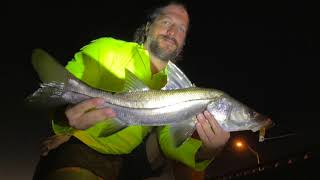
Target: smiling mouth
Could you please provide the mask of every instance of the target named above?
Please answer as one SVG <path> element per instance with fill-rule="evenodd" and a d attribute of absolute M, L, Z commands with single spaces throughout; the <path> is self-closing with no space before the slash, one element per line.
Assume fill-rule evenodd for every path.
<path fill-rule="evenodd" d="M 165 36 L 162 36 L 162 39 L 166 42 L 167 42 L 172 45 L 175 45 L 177 48 L 177 43 L 175 39 Z"/>

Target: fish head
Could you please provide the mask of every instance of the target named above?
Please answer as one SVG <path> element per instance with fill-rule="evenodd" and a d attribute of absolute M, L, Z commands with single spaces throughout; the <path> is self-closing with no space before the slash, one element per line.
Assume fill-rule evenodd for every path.
<path fill-rule="evenodd" d="M 212 101 L 208 104 L 207 109 L 214 117 L 222 128 L 226 131 L 232 132 L 233 131 L 251 130 L 251 131 L 255 132 L 263 128 L 268 129 L 274 125 L 270 118 L 257 112 L 227 95 L 224 95 Z"/>

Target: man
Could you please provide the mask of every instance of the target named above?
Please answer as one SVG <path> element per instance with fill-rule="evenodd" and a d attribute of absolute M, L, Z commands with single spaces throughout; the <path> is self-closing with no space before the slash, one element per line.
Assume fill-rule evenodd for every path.
<path fill-rule="evenodd" d="M 152 127 L 130 126 L 111 135 L 103 134 L 108 127 L 107 120 L 117 115 L 109 108 L 99 108 L 105 101 L 100 98 L 93 98 L 62 110 L 61 117 L 55 117 L 52 124 L 54 132 L 58 135 L 67 134 L 70 138 L 65 138 L 58 143 L 57 148 L 52 150 L 40 160 L 34 178 L 51 179 L 125 179 L 130 176 L 130 179 L 137 179 L 151 176 L 146 156 L 146 140 L 152 129 Z M 152 89 L 160 89 L 166 85 L 167 79 L 168 63 L 175 60 L 181 52 L 184 45 L 189 23 L 189 17 L 186 9 L 183 5 L 175 2 L 158 9 L 150 16 L 150 20 L 143 29 L 145 36 L 140 39 L 142 44 L 121 41 L 111 38 L 99 38 L 81 49 L 65 67 L 78 78 L 94 87 L 113 92 L 118 92 L 122 90 L 125 79 L 125 69 L 129 70 Z M 178 147 L 174 146 L 168 135 L 168 127 L 162 127 L 157 130 L 159 144 L 164 155 L 197 170 L 204 170 L 214 158 L 228 140 L 231 135 L 222 129 L 210 113 L 206 111 L 197 116 L 196 129 L 201 141 L 191 138 Z M 135 173 L 128 173 L 130 169 Z M 134 167 L 139 165 L 143 167 Z"/>

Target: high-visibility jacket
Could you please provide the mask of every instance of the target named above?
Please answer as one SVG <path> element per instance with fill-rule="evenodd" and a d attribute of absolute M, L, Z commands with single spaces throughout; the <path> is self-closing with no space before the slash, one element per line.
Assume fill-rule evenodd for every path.
<path fill-rule="evenodd" d="M 118 92 L 122 90 L 125 82 L 125 68 L 133 73 L 151 89 L 160 89 L 166 85 L 167 81 L 167 67 L 156 74 L 152 74 L 150 64 L 150 56 L 148 51 L 142 45 L 132 42 L 128 42 L 111 38 L 104 37 L 93 41 L 77 52 L 71 61 L 69 61 L 65 68 L 77 77 L 91 86 L 97 88 L 107 91 Z M 85 130 L 77 130 L 71 127 L 65 122 L 55 119 L 52 122 L 53 131 L 57 134 L 61 134 L 65 133 L 73 135 L 93 149 L 101 153 L 108 154 L 128 154 L 142 142 L 144 137 L 150 132 L 151 127 L 135 125 L 127 127 L 111 135 L 104 135 L 105 129 L 108 128 L 106 122 L 102 121 Z M 204 170 L 212 160 L 208 160 L 196 163 L 195 160 L 195 154 L 201 145 L 201 141 L 191 138 L 178 147 L 174 147 L 171 139 L 169 138 L 168 127 L 159 128 L 158 134 L 160 146 L 165 155 L 171 158 L 179 161 L 197 170 Z M 84 58 L 85 56 L 90 58 Z"/>

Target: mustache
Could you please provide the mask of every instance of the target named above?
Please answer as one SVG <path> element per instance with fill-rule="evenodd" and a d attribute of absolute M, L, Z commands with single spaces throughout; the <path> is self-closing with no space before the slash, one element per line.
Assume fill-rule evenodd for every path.
<path fill-rule="evenodd" d="M 166 40 L 170 40 L 174 42 L 174 43 L 178 48 L 178 43 L 176 39 L 167 35 L 160 35 L 160 37 Z"/>

